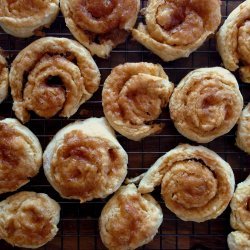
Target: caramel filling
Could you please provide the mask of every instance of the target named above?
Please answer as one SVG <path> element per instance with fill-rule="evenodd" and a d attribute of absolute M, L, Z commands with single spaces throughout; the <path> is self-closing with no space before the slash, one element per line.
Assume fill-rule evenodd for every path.
<path fill-rule="evenodd" d="M 15 16 L 21 18 L 29 17 L 31 14 L 32 16 L 40 13 L 46 9 L 50 1 L 46 0 L 5 0 L 7 3 L 7 9 L 9 13 L 1 13 L 1 11 L 0 10 L 0 14 L 8 16 Z"/>
<path fill-rule="evenodd" d="M 99 192 L 103 192 L 108 189 L 113 185 L 116 185 L 116 182 L 123 170 L 123 161 L 116 147 L 110 145 L 107 140 L 86 136 L 79 131 L 72 131 L 64 137 L 63 145 L 59 147 L 51 163 L 51 174 L 57 187 L 63 195 L 69 197 L 74 196 L 81 197 L 82 200 L 95 197 Z"/>
<path fill-rule="evenodd" d="M 189 161 L 178 162 L 173 165 L 169 174 L 166 174 L 162 182 L 162 191 L 164 199 L 169 200 L 177 205 L 184 207 L 186 209 L 190 209 L 199 208 L 203 207 L 216 196 L 218 184 L 216 178 L 213 174 L 203 163 L 192 160 L 187 160 Z"/>
<path fill-rule="evenodd" d="M 15 130 L 11 128 L 7 125 L 3 123 L 0 123 L 0 139 L 1 137 L 0 144 L 0 189 L 16 189 L 19 185 L 24 184 L 28 181 L 29 177 L 33 176 L 37 172 L 34 168 L 35 163 L 32 155 L 30 152 L 32 149 L 29 144 L 22 135 L 21 135 Z"/>
<path fill-rule="evenodd" d="M 19 205 L 16 202 L 16 205 L 12 206 L 11 211 L 7 212 L 11 212 L 12 216 L 8 218 L 5 227 L 9 239 L 17 244 L 37 244 L 42 243 L 47 241 L 45 240 L 51 237 L 51 232 L 53 228 L 52 220 L 52 216 L 46 208 L 46 201 L 42 198 L 37 197 L 33 202 L 31 198 L 24 201 Z"/>
<path fill-rule="evenodd" d="M 69 6 L 71 12 L 72 18 L 77 26 L 84 31 L 88 35 L 90 40 L 101 43 L 110 40 L 116 45 L 122 42 L 126 39 L 127 35 L 123 27 L 128 21 L 132 17 L 136 14 L 137 10 L 137 1 L 135 0 L 120 1 L 116 0 L 72 0 Z"/>
<path fill-rule="evenodd" d="M 174 115 L 182 117 L 189 129 L 193 131 L 198 134 L 208 134 L 223 130 L 231 120 L 234 116 L 236 111 L 235 108 L 240 101 L 235 95 L 234 89 L 227 85 L 222 83 L 220 79 L 213 79 L 205 78 L 195 82 L 188 88 L 183 89 L 181 95 L 183 99 L 183 103 L 182 110 Z M 177 117 L 175 119 L 179 119 Z"/>
<path fill-rule="evenodd" d="M 117 102 L 118 106 L 114 105 L 110 106 L 116 113 L 118 112 L 124 121 L 129 123 L 133 125 L 143 125 L 143 124 L 154 120 L 158 118 L 162 111 L 168 101 L 171 92 L 170 87 L 168 91 L 163 84 L 164 79 L 144 74 L 137 74 L 139 75 L 134 75 L 125 83 L 120 92 L 117 98 Z"/>
<path fill-rule="evenodd" d="M 118 247 L 123 246 L 129 246 L 129 244 L 137 242 L 141 239 L 147 238 L 150 231 L 144 226 L 147 222 L 148 215 L 147 214 L 147 208 L 143 202 L 142 203 L 142 198 L 138 195 L 131 195 L 127 196 L 121 195 L 117 197 L 117 201 L 119 209 L 119 212 L 109 219 L 107 224 L 105 225 L 107 231 L 112 237 L 112 241 L 113 245 Z"/>

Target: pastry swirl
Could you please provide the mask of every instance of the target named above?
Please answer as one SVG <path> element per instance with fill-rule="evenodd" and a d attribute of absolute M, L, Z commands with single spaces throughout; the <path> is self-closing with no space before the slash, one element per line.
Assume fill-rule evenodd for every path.
<path fill-rule="evenodd" d="M 44 153 L 44 169 L 46 177 L 53 187 L 59 192 L 62 197 L 70 199 L 78 199 L 82 202 L 88 201 L 97 198 L 104 198 L 118 189 L 124 180 L 127 173 L 127 165 L 128 159 L 126 153 L 116 139 L 113 131 L 109 126 L 104 118 L 91 118 L 86 120 L 73 123 L 67 126 L 58 132 L 47 147 Z"/>
<path fill-rule="evenodd" d="M 21 192 L 7 198 L 5 201 L 0 202 L 0 237 L 9 243 L 14 246 L 29 248 L 37 248 L 45 244 L 49 241 L 53 239 L 56 234 L 58 230 L 57 225 L 59 221 L 60 213 L 60 207 L 58 203 L 52 199 L 47 195 L 42 193 L 28 192 Z"/>
<path fill-rule="evenodd" d="M 211 219 L 217 218 L 227 207 L 233 195 L 234 189 L 234 175 L 232 170 L 228 163 L 224 161 L 221 157 L 214 152 L 202 146 L 191 146 L 187 144 L 183 144 L 170 151 L 157 160 L 145 174 L 139 184 L 138 191 L 142 193 L 148 193 L 153 191 L 154 187 L 161 184 L 161 192 L 166 205 L 170 210 L 183 220 L 188 221 L 202 222 Z"/>
<path fill-rule="evenodd" d="M 238 122 L 237 134 L 236 141 L 236 145 L 241 149 L 249 154 L 250 154 L 250 103 L 248 103 L 248 104 L 244 109 L 242 113 Z"/>
<path fill-rule="evenodd" d="M 246 180 L 238 184 L 232 199 L 230 206 L 232 210 L 230 218 L 230 222 L 232 227 L 236 230 L 239 230 L 244 232 L 250 234 L 250 175 Z"/>
<path fill-rule="evenodd" d="M 250 235 L 246 233 L 239 231 L 234 231 L 229 234 L 227 238 L 228 246 L 230 250 L 249 250 L 250 248 Z"/>
<path fill-rule="evenodd" d="M 167 105 L 171 94 L 173 90 L 173 84 L 169 82 L 168 77 L 161 66 L 159 65 L 148 63 L 125 63 L 114 68 L 106 80 L 103 87 L 102 98 L 104 112 L 107 119 L 113 128 L 126 137 L 133 140 L 137 141 L 151 134 L 160 132 L 164 125 L 151 123 L 158 118 L 162 111 Z"/>
<path fill-rule="evenodd" d="M 62 12 L 65 18 L 66 24 L 76 39 L 82 44 L 89 49 L 92 55 L 96 55 L 104 58 L 108 56 L 113 48 L 122 43 L 126 40 L 128 33 L 133 27 L 137 19 L 137 17 L 140 7 L 140 0 L 128 0 L 124 1 L 114 0 L 110 1 L 100 0 L 61 0 L 60 3 Z"/>
<path fill-rule="evenodd" d="M 40 167 L 42 163 L 42 151 L 41 146 L 37 138 L 29 129 L 22 125 L 15 119 L 8 118 L 0 121 L 0 188 L 0 194 L 3 193 L 17 190 L 20 187 L 28 183 L 30 178 L 38 174 Z"/>
<path fill-rule="evenodd" d="M 133 29 L 132 32 L 133 38 L 157 55 L 164 61 L 171 61 L 183 57 L 187 57 L 195 50 L 202 45 L 208 36 L 216 31 L 221 21 L 220 4 L 220 0 L 149 0 L 148 5 L 144 10 L 146 25 L 140 23 L 137 29 Z"/>
<path fill-rule="evenodd" d="M 75 41 L 64 38 L 58 38 L 48 37 L 37 40 L 28 46 L 19 53 L 13 62 L 10 72 L 10 83 L 12 96 L 14 101 L 13 108 L 18 119 L 25 123 L 30 119 L 29 109 L 33 111 L 38 115 L 47 118 L 54 116 L 58 113 L 63 117 L 70 117 L 77 111 L 80 105 L 88 100 L 98 88 L 100 80 L 100 73 L 93 59 L 87 50 Z"/>
<path fill-rule="evenodd" d="M 243 82 L 250 83 L 250 48 L 249 44 L 250 34 L 249 36 L 250 22 L 249 20 L 250 16 L 250 0 L 247 0 L 242 3 L 235 9 L 232 11 L 224 23 L 221 27 L 217 34 L 217 45 L 218 51 L 222 57 L 223 63 L 226 68 L 231 71 L 235 71 L 240 67 L 240 72 L 241 78 Z"/>
<path fill-rule="evenodd" d="M 5 32 L 17 37 L 24 38 L 29 37 L 35 34 L 36 32 L 44 27 L 48 28 L 56 18 L 58 14 L 59 10 L 59 0 L 14 0 L 0 0 L 0 25 Z"/>
<path fill-rule="evenodd" d="M 148 194 L 141 195 L 134 184 L 131 184 L 126 186 L 122 186 L 106 204 L 103 209 L 99 221 L 100 233 L 102 241 L 108 249 L 113 250 L 117 249 L 126 250 L 135 249 L 151 241 L 156 234 L 163 220 L 163 215 L 160 206 L 152 196 Z"/>
<path fill-rule="evenodd" d="M 243 99 L 236 79 L 228 70 L 218 67 L 212 68 L 203 68 L 192 71 L 188 75 L 184 77 L 174 91 L 169 104 L 171 118 L 174 122 L 175 126 L 180 133 L 191 140 L 201 143 L 207 143 L 218 137 L 227 133 L 233 128 L 240 116 L 243 106 Z"/>
<path fill-rule="evenodd" d="M 8 86 L 9 82 L 8 78 L 9 73 L 6 60 L 1 54 L 1 50 L 0 53 L 0 103 L 7 97 L 8 91 Z"/>

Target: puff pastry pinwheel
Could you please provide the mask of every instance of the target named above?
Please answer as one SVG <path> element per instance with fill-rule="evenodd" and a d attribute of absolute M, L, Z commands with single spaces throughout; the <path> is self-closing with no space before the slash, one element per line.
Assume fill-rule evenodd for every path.
<path fill-rule="evenodd" d="M 203 222 L 207 220 L 214 219 L 220 215 L 227 207 L 233 195 L 235 182 L 233 172 L 228 163 L 224 161 L 221 157 L 214 152 L 202 146 L 191 146 L 187 144 L 183 144 L 178 146 L 161 157 L 152 165 L 146 173 L 136 178 L 137 182 L 141 178 L 138 189 L 142 193 L 148 193 L 153 191 L 155 187 L 161 184 L 161 192 L 164 200 L 167 207 L 181 219 L 185 221 Z"/>
<path fill-rule="evenodd" d="M 0 53 L 0 103 L 7 97 L 8 91 L 8 82 L 9 82 L 8 78 L 9 73 L 6 60 L 1 54 L 1 50 Z"/>
<path fill-rule="evenodd" d="M 149 0 L 148 5 L 144 10 L 146 25 L 140 23 L 137 29 L 133 29 L 132 32 L 133 38 L 157 55 L 164 61 L 171 61 L 183 57 L 187 57 L 195 50 L 202 45 L 208 36 L 216 31 L 221 21 L 220 4 L 220 0 Z"/>
<path fill-rule="evenodd" d="M 58 113 L 63 117 L 70 117 L 77 111 L 80 105 L 89 99 L 98 88 L 100 81 L 100 73 L 93 59 L 87 50 L 77 42 L 69 39 L 63 38 L 46 37 L 35 41 L 20 52 L 15 59 L 12 64 L 9 77 L 10 81 L 11 93 L 14 101 L 13 108 L 18 119 L 25 123 L 30 119 L 30 115 L 28 111 L 32 110 L 38 115 L 47 118 L 54 116 Z"/>
<path fill-rule="evenodd" d="M 241 149 L 249 154 L 250 154 L 250 103 L 248 103 L 248 104 L 244 109 L 242 113 L 238 122 L 237 134 L 236 141 L 236 145 Z"/>
<path fill-rule="evenodd" d="M 97 198 L 104 198 L 117 190 L 124 180 L 127 173 L 127 166 L 128 158 L 126 153 L 115 137 L 114 133 L 104 118 L 90 118 L 84 121 L 80 121 L 70 124 L 58 132 L 47 147 L 44 153 L 44 169 L 46 177 L 53 187 L 59 192 L 62 197 L 70 199 L 78 199 L 82 202 L 88 201 Z"/>
<path fill-rule="evenodd" d="M 230 250 L 249 250 L 250 248 L 250 235 L 246 233 L 239 231 L 234 231 L 229 234 L 227 238 L 228 246 Z"/>
<path fill-rule="evenodd" d="M 238 184 L 235 192 L 231 201 L 230 206 L 232 210 L 230 220 L 231 225 L 235 230 L 239 230 L 244 232 L 250 234 L 250 175 L 246 180 Z M 249 239 L 250 241 L 250 236 Z"/>
<path fill-rule="evenodd" d="M 60 207 L 58 203 L 52 199 L 47 195 L 42 193 L 28 192 L 20 192 L 9 197 L 5 200 L 0 203 L 0 238 L 3 239 L 12 245 L 15 246 L 27 248 L 36 248 L 40 247 L 45 244 L 49 241 L 53 239 L 56 234 L 58 230 L 57 225 L 59 221 L 60 213 Z"/>
<path fill-rule="evenodd" d="M 171 118 L 174 122 L 175 126 L 180 133 L 191 140 L 201 143 L 207 143 L 218 137 L 227 133 L 233 128 L 240 116 L 243 106 L 243 99 L 236 79 L 228 70 L 218 67 L 213 68 L 202 68 L 193 71 L 183 78 L 172 94 L 169 105 Z"/>
<path fill-rule="evenodd" d="M 91 54 L 104 58 L 108 56 L 113 48 L 125 41 L 128 35 L 128 32 L 132 29 L 135 24 L 140 7 L 140 0 L 114 0 L 110 1 L 100 0 L 61 0 L 60 4 L 62 12 L 65 18 L 66 24 L 76 39 L 82 44 L 90 50 Z"/>
<path fill-rule="evenodd" d="M 59 0 L 20 0 L 16 1 L 10 0 L 0 0 L 0 25 L 5 32 L 17 37 L 26 38 L 36 34 L 36 31 L 40 30 L 44 27 L 48 28 L 56 18 L 58 14 L 59 10 Z"/>
<path fill-rule="evenodd" d="M 30 178 L 36 175 L 39 171 L 40 167 L 42 164 L 42 150 L 39 141 L 35 135 L 27 128 L 18 122 L 16 119 L 7 118 L 0 121 L 0 188 L 0 194 L 3 193 L 17 190 L 20 187 L 28 183 Z"/>
<path fill-rule="evenodd" d="M 151 241 L 156 234 L 163 220 L 163 215 L 160 206 L 152 196 L 148 194 L 141 195 L 134 184 L 129 184 L 129 185 L 121 187 L 103 208 L 99 221 L 100 232 L 101 238 L 104 244 L 108 249 L 113 250 L 117 249 L 122 250 L 130 250 L 135 249 Z"/>
<path fill-rule="evenodd" d="M 241 78 L 243 82 L 250 83 L 250 48 L 249 44 L 250 34 L 249 35 L 250 23 L 249 19 L 250 17 L 250 0 L 246 0 L 230 13 L 230 14 L 222 26 L 217 34 L 217 45 L 218 51 L 222 57 L 223 63 L 226 68 L 231 71 L 235 71 L 240 67 L 240 72 Z"/>
<path fill-rule="evenodd" d="M 142 62 L 144 63 L 128 63 L 115 67 L 105 81 L 102 94 L 102 102 L 105 115 L 107 119 L 113 128 L 126 137 L 132 140 L 138 141 L 145 137 L 154 133 L 160 132 L 164 125 L 152 123 L 161 113 L 163 108 L 165 108 L 168 102 L 174 88 L 172 83 L 170 83 L 168 77 L 160 65 Z"/>

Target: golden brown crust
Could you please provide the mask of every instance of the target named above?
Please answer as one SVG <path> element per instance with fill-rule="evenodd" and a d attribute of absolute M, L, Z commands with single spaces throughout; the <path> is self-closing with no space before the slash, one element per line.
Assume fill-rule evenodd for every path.
<path fill-rule="evenodd" d="M 128 33 L 133 27 L 136 21 L 140 6 L 140 0 L 129 0 L 123 1 L 115 0 L 111 1 L 97 0 L 61 0 L 61 9 L 65 18 L 66 24 L 76 39 L 86 47 L 89 49 L 92 55 L 96 55 L 104 58 L 108 56 L 113 48 L 126 40 Z"/>
<path fill-rule="evenodd" d="M 126 137 L 130 139 L 138 141 L 147 136 L 154 133 L 160 132 L 164 125 L 162 124 L 151 123 L 158 118 L 162 111 L 167 105 L 171 94 L 173 90 L 173 84 L 169 82 L 168 77 L 160 65 L 142 62 L 144 63 L 128 63 L 115 67 L 105 81 L 102 94 L 102 99 L 104 112 L 107 119 L 113 128 Z"/>
<path fill-rule="evenodd" d="M 249 250 L 250 248 L 250 235 L 246 233 L 239 231 L 234 231 L 229 234 L 227 240 L 229 249 L 232 250 Z"/>
<path fill-rule="evenodd" d="M 60 211 L 60 207 L 58 203 L 53 200 L 48 196 L 46 194 L 30 192 L 21 192 L 7 198 L 5 201 L 0 202 L 0 237 L 9 243 L 14 246 L 32 248 L 37 248 L 45 244 L 49 241 L 53 239 L 56 234 L 58 230 L 57 225 L 59 221 Z"/>
<path fill-rule="evenodd" d="M 57 133 L 44 152 L 44 168 L 46 176 L 53 187 L 59 192 L 62 197 L 70 199 L 78 199 L 83 202 L 97 198 L 103 198 L 117 190 L 123 181 L 127 173 L 127 155 L 116 139 L 112 131 L 104 118 L 91 118 L 81 122 L 73 123 L 67 126 Z"/>
<path fill-rule="evenodd" d="M 101 239 L 107 248 L 111 250 L 119 249 L 122 250 L 130 250 L 135 249 L 151 241 L 156 234 L 161 223 L 162 223 L 163 217 L 162 211 L 159 205 L 150 194 L 141 195 L 134 184 L 131 184 L 126 186 L 122 186 L 112 198 L 106 204 L 102 211 L 99 222 Z"/>
<path fill-rule="evenodd" d="M 234 189 L 234 175 L 232 170 L 228 163 L 226 162 L 214 152 L 202 146 L 192 146 L 185 144 L 177 147 L 164 155 L 156 161 L 153 165 L 143 176 L 138 188 L 139 192 L 146 193 L 153 191 L 154 187 L 161 184 L 161 192 L 166 205 L 170 210 L 183 220 L 188 221 L 202 222 L 210 219 L 214 219 L 220 215 L 226 208 L 232 197 Z"/>
<path fill-rule="evenodd" d="M 250 175 L 246 180 L 238 184 L 230 204 L 232 210 L 230 220 L 231 225 L 235 230 L 239 230 L 244 232 L 250 234 Z"/>
<path fill-rule="evenodd" d="M 231 71 L 236 71 L 239 67 L 240 69 L 241 78 L 243 82 L 250 83 L 250 68 L 249 70 L 250 62 L 250 57 L 249 36 L 249 32 L 250 24 L 249 20 L 250 14 L 250 0 L 247 0 L 242 3 L 235 9 L 232 11 L 224 23 L 221 27 L 217 34 L 217 45 L 218 51 L 221 56 L 225 67 Z"/>
<path fill-rule="evenodd" d="M 0 185 L 0 194 L 6 192 L 14 191 L 29 182 L 29 179 L 37 174 L 42 163 L 42 151 L 41 146 L 38 140 L 34 134 L 27 128 L 20 124 L 17 120 L 13 119 L 5 119 L 0 121 Z"/>
<path fill-rule="evenodd" d="M 13 62 L 10 72 L 10 83 L 12 96 L 14 100 L 13 109 L 16 115 L 22 122 L 26 122 L 30 119 L 29 110 L 32 110 L 40 116 L 47 118 L 54 116 L 60 111 L 59 115 L 63 117 L 70 117 L 75 113 L 81 104 L 88 100 L 99 87 L 100 77 L 100 73 L 93 59 L 87 50 L 77 42 L 66 38 L 60 38 L 46 37 L 35 41 L 19 53 Z"/>
<path fill-rule="evenodd" d="M 240 116 L 243 105 L 243 98 L 240 92 L 236 78 L 227 70 L 220 67 L 214 67 L 212 68 L 203 68 L 192 71 L 188 75 L 184 77 L 174 91 L 169 104 L 171 117 L 177 129 L 181 134 L 190 139 L 200 143 L 207 143 L 222 135 L 226 134 L 234 127 Z"/>
<path fill-rule="evenodd" d="M 7 97 L 8 91 L 9 79 L 8 81 L 9 75 L 9 71 L 7 66 L 7 62 L 6 60 L 1 53 L 1 48 L 0 51 L 0 103 Z"/>
<path fill-rule="evenodd" d="M 44 27 L 49 27 L 56 17 L 59 11 L 59 0 L 20 0 L 16 1 L 8 0 L 0 0 L 0 25 L 4 31 L 14 36 L 23 38 L 33 36 L 36 32 Z"/>
<path fill-rule="evenodd" d="M 215 32 L 219 25 L 221 20 L 220 5 L 220 1 L 218 0 L 149 0 L 148 5 L 144 10 L 146 22 L 146 25 L 140 23 L 137 29 L 132 29 L 132 34 L 135 39 L 160 57 L 165 61 L 171 61 L 183 57 L 187 57 L 195 50 L 200 47 L 209 35 Z"/>
<path fill-rule="evenodd" d="M 250 154 L 250 102 L 244 109 L 242 113 L 238 122 L 238 125 L 236 137 L 236 145 L 241 149 L 249 154 Z"/>

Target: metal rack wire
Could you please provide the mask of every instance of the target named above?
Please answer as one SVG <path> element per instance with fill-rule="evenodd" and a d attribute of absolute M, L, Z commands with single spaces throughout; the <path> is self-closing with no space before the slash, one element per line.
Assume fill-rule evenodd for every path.
<path fill-rule="evenodd" d="M 67 249 L 74 250 L 99 250 L 104 248 L 101 242 L 98 230 L 98 218 L 106 200 L 96 200 L 82 204 L 75 201 L 64 200 L 57 194 L 49 184 L 41 171 L 39 175 L 31 180 L 29 184 L 20 189 L 46 193 L 59 202 L 62 208 L 58 234 L 55 239 L 39 249 L 48 250 Z M 201 223 L 183 222 L 168 210 L 161 199 L 159 190 L 155 190 L 154 195 L 162 206 L 164 214 L 164 221 L 157 235 L 152 242 L 141 249 L 223 249 L 227 249 L 226 236 L 231 231 L 229 223 L 229 208 L 217 220 Z M 113 67 L 121 63 L 146 61 L 161 64 L 164 68 L 172 81 L 176 84 L 189 72 L 196 68 L 221 65 L 221 59 L 216 51 L 215 42 L 213 37 L 188 58 L 166 63 L 161 60 L 136 42 L 129 39 L 125 44 L 121 45 L 112 52 L 110 58 L 106 60 L 95 57 L 102 75 L 102 83 Z M 169 150 L 181 143 L 187 142 L 193 144 L 178 133 L 171 122 L 167 109 L 158 120 L 166 123 L 166 127 L 161 134 L 149 137 L 140 142 L 133 142 L 123 137 L 118 135 L 118 139 L 129 155 L 129 176 L 135 176 L 145 171 L 159 157 Z M 44 149 L 56 132 L 67 124 L 78 119 L 83 119 L 93 116 L 99 117 L 103 116 L 101 101 L 101 88 L 95 94 L 92 99 L 82 106 L 76 115 L 67 120 L 58 117 L 46 120 L 33 115 L 31 120 L 27 125 L 39 138 Z M 230 133 L 213 141 L 205 146 L 213 150 L 223 157 L 233 168 L 237 182 L 241 181 L 248 175 L 250 168 L 250 157 L 238 149 L 235 145 L 235 128 Z M 16 39 L 0 30 L 0 45 L 8 55 L 9 64 L 18 52 L 37 38 L 23 39 Z M 46 36 L 53 36 L 73 38 L 65 25 L 61 13 L 50 29 L 46 31 Z M 0 107 L 0 117 L 13 117 L 11 96 Z M 222 14 L 224 19 L 241 1 L 222 1 Z M 250 91 L 246 84 L 240 83 L 240 88 L 246 103 L 250 101 Z M 15 249 L 0 240 L 0 250 Z M 1 195 L 0 200 L 4 199 L 8 195 Z M 146 6 L 146 1 L 142 0 L 142 5 Z"/>

